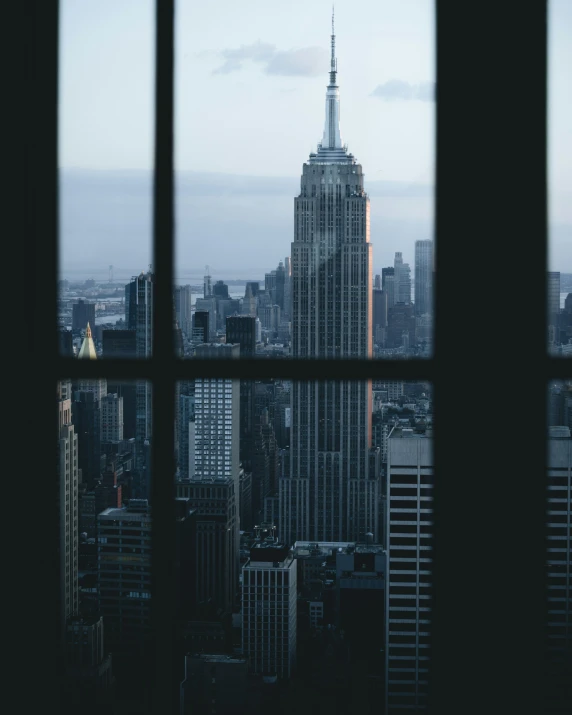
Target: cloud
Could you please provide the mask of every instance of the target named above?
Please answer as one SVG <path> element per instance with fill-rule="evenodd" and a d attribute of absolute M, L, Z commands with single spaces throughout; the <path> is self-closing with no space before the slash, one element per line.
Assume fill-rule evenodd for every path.
<path fill-rule="evenodd" d="M 378 97 L 385 101 L 406 100 L 433 101 L 435 97 L 435 82 L 425 82 L 417 84 L 413 84 L 397 79 L 392 79 L 376 87 L 371 96 Z"/>
<path fill-rule="evenodd" d="M 325 49 L 318 47 L 308 47 L 297 50 L 293 50 L 285 52 L 276 52 L 274 56 L 268 63 L 265 69 L 266 74 L 292 76 L 305 76 L 312 77 L 327 73 L 328 63 L 328 54 Z"/>
<path fill-rule="evenodd" d="M 214 70 L 212 74 L 227 74 L 241 69 L 244 61 L 250 60 L 256 62 L 268 63 L 273 58 L 276 53 L 276 48 L 273 44 L 259 42 L 249 45 L 243 45 L 239 48 L 222 50 L 219 54 L 223 57 L 224 61 L 223 65 Z"/>
<path fill-rule="evenodd" d="M 274 45 L 260 41 L 250 45 L 244 45 L 239 48 L 223 50 L 217 54 L 224 60 L 222 65 L 213 70 L 213 74 L 227 74 L 241 70 L 245 61 L 252 61 L 263 65 L 263 70 L 265 74 L 288 76 L 316 76 L 327 72 L 328 53 L 324 48 L 316 47 L 308 47 L 295 50 L 283 51 L 278 51 Z"/>

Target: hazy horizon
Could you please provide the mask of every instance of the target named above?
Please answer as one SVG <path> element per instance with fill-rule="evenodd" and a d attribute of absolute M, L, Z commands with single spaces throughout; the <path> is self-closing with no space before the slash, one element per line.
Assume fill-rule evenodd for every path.
<path fill-rule="evenodd" d="M 293 234 L 294 197 L 299 193 L 301 167 L 322 137 L 330 37 L 331 0 L 292 0 L 289 4 L 255 0 L 239 6 L 231 0 L 222 0 L 215 6 L 177 0 L 175 17 L 175 80 L 176 254 L 177 270 L 202 270 L 206 263 L 230 277 L 234 271 L 265 274 L 289 253 Z M 154 70 L 154 3 L 150 0 L 101 0 L 95 5 L 62 0 L 61 13 L 59 128 L 61 269 L 131 264 L 135 273 L 151 264 Z M 401 4 L 388 0 L 366 1 L 358 14 L 348 0 L 337 0 L 335 9 L 342 138 L 363 168 L 366 188 L 371 198 L 371 236 L 374 274 L 392 263 L 397 250 L 413 268 L 415 240 L 434 238 L 435 103 L 435 4 L 419 0 Z M 568 75 L 572 52 L 568 39 L 572 24 L 572 2 L 553 0 L 549 3 L 549 269 L 572 273 L 572 87 Z"/>

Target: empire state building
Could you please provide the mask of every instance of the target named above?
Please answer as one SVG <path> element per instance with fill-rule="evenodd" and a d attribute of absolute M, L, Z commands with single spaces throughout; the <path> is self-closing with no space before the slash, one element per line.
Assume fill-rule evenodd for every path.
<path fill-rule="evenodd" d="M 303 166 L 300 194 L 295 199 L 295 219 L 294 240 L 291 246 L 292 336 L 292 356 L 298 358 L 370 358 L 372 353 L 372 246 L 370 242 L 370 207 L 361 166 L 342 143 L 334 27 L 332 16 L 331 63 L 326 98 L 325 124 L 322 141 Z M 380 486 L 379 450 L 371 450 L 371 381 L 337 381 L 293 382 L 291 394 L 291 431 L 290 474 L 280 480 L 279 513 L 281 536 L 287 544 L 299 540 L 326 541 L 363 541 L 369 532 L 378 541 Z"/>

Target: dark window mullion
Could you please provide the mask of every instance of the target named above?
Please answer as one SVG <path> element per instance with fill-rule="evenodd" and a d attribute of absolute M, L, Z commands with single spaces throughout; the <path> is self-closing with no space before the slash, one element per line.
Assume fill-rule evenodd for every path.
<path fill-rule="evenodd" d="M 173 178 L 174 0 L 156 0 L 156 48 L 154 215 L 154 270 L 153 343 L 151 360 L 153 429 L 151 447 L 152 479 L 151 484 L 152 530 L 152 613 L 155 677 L 153 682 L 152 711 L 162 715 L 176 711 L 174 674 L 178 669 L 173 657 L 174 643 L 174 625 L 175 585 L 172 565 L 175 551 L 174 421 L 175 411 L 173 312 Z"/>
<path fill-rule="evenodd" d="M 30 605 L 22 598 L 23 611 L 19 619 L 12 613 L 12 622 L 23 625 L 13 640 L 13 664 L 11 682 L 19 678 L 23 687 L 29 676 L 27 661 L 30 645 L 36 637 L 53 657 L 48 657 L 37 675 L 36 687 L 28 690 L 27 708 L 38 711 L 45 708 L 55 712 L 63 712 L 59 678 L 63 674 L 64 658 L 60 619 L 59 524 L 56 506 L 59 499 L 59 474 L 55 466 L 55 447 L 58 442 L 58 426 L 56 416 L 56 394 L 59 350 L 57 301 L 58 251 L 58 80 L 59 0 L 42 0 L 22 8 L 20 23 L 9 20 L 10 34 L 16 40 L 11 46 L 27 49 L 27 64 L 23 54 L 12 56 L 11 65 L 14 81 L 23 87 L 28 100 L 27 113 L 15 114 L 13 126 L 21 131 L 23 135 L 10 138 L 12 146 L 18 147 L 18 167 L 22 163 L 21 146 L 27 147 L 27 183 L 13 185 L 27 205 L 23 213 L 20 202 L 4 201 L 4 224 L 20 227 L 12 236 L 18 236 L 23 224 L 27 227 L 26 262 L 33 249 L 35 264 L 34 277 L 26 292 L 33 297 L 28 315 L 19 317 L 25 326 L 29 353 L 24 358 L 25 371 L 18 386 L 24 386 L 24 395 L 17 398 L 22 406 L 30 405 L 27 428 L 22 430 L 22 420 L 11 420 L 20 437 L 25 436 L 24 448 L 30 476 L 45 474 L 46 478 L 33 479 L 34 498 L 29 501 L 29 519 L 35 523 L 36 529 L 24 530 L 18 545 L 20 593 L 33 593 L 40 583 L 45 596 L 39 605 L 42 612 L 27 625 L 25 614 Z M 45 557 L 29 562 L 40 537 L 45 547 Z M 4 342 L 5 352 L 21 361 L 21 347 L 14 344 L 10 347 Z M 30 450 L 29 438 L 33 435 L 34 449 Z M 11 106 L 19 106 L 12 97 Z M 30 121 L 20 121 L 26 115 Z"/>
<path fill-rule="evenodd" d="M 435 376 L 436 364 L 433 358 L 421 360 L 371 360 L 349 359 L 312 360 L 288 359 L 243 359 L 223 362 L 211 360 L 191 359 L 171 361 L 171 372 L 166 376 L 179 380 L 187 380 L 196 377 L 221 377 L 241 379 L 261 379 L 265 378 L 294 379 L 354 379 L 433 380 Z M 71 378 L 78 377 L 96 377 L 104 374 L 117 379 L 143 379 L 154 376 L 154 365 L 152 361 L 136 360 L 103 360 L 90 363 L 69 359 L 61 360 L 62 367 L 61 374 Z M 168 314 L 166 322 L 173 319 Z M 163 368 L 161 378 L 165 377 Z"/>
<path fill-rule="evenodd" d="M 435 418 L 435 587 L 432 697 L 435 712 L 544 712 L 540 700 L 544 589 L 544 496 L 546 413 L 545 373 L 546 365 L 546 2 L 505 4 L 491 0 L 466 4 L 437 0 L 437 136 L 436 326 L 435 347 L 439 368 L 434 394 Z M 518 287 L 529 297 L 524 304 L 518 301 Z"/>

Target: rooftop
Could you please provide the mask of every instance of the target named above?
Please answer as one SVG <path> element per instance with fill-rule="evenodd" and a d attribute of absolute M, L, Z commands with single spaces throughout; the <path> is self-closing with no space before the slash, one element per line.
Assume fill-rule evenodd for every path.
<path fill-rule="evenodd" d="M 151 515 L 147 513 L 132 511 L 126 508 L 107 508 L 97 516 L 100 519 L 111 520 L 134 521 L 150 521 Z"/>
<path fill-rule="evenodd" d="M 296 541 L 294 545 L 294 554 L 301 557 L 306 556 L 329 556 L 330 554 L 341 553 L 347 554 L 354 553 L 382 553 L 386 550 L 379 544 L 370 544 L 354 542 L 320 542 Z"/>
<path fill-rule="evenodd" d="M 416 432 L 414 428 L 406 428 L 395 426 L 389 435 L 389 438 L 396 439 L 394 438 L 399 438 L 403 439 L 408 438 L 415 438 L 424 439 L 432 437 L 432 430 L 429 424 L 428 424 L 425 432 L 422 433 Z"/>
<path fill-rule="evenodd" d="M 247 662 L 245 658 L 222 654 L 209 654 L 199 653 L 193 654 L 189 653 L 186 657 L 196 658 L 200 658 L 200 659 L 210 663 L 229 663 L 244 664 Z"/>

